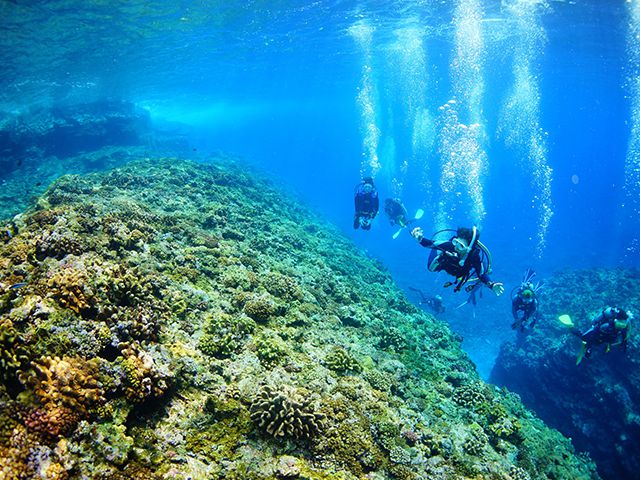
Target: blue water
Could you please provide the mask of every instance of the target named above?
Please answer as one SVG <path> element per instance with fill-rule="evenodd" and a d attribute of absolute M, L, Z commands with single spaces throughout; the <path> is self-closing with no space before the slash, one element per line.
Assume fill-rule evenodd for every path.
<path fill-rule="evenodd" d="M 485 379 L 501 341 L 511 336 L 509 295 L 497 298 L 487 290 L 477 308 L 453 309 L 465 299 L 442 288 L 447 278 L 424 270 L 428 251 L 417 246 L 406 231 L 392 241 L 394 231 L 381 213 L 370 232 L 352 230 L 353 188 L 363 174 L 373 174 L 382 198 L 400 195 L 409 210 L 426 210 L 419 223 L 428 233 L 443 227 L 478 224 L 493 255 L 493 278 L 512 290 L 526 267 L 535 267 L 541 279 L 565 267 L 640 266 L 638 206 L 640 173 L 633 173 L 632 136 L 635 91 L 631 80 L 639 75 L 634 53 L 640 47 L 628 39 L 635 1 L 426 1 L 255 1 L 231 2 L 40 1 L 0 3 L 3 29 L 0 38 L 0 110 L 10 116 L 33 108 L 114 99 L 131 101 L 148 111 L 155 125 L 188 133 L 193 158 L 205 159 L 220 151 L 235 155 L 258 166 L 338 226 L 370 255 L 382 259 L 402 288 L 418 287 L 428 294 L 443 293 L 447 310 L 441 317 L 465 338 L 465 345 Z M 505 107 L 516 84 L 516 64 L 527 69 L 515 107 L 505 114 Z M 456 109 L 454 121 L 443 113 L 449 107 Z M 454 154 L 459 159 L 447 166 L 444 157 Z M 452 181 L 445 193 L 442 178 Z"/>

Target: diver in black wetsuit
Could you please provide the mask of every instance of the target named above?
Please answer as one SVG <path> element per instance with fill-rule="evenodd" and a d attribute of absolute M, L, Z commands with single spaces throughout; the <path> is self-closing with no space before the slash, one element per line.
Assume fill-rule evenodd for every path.
<path fill-rule="evenodd" d="M 365 177 L 355 188 L 355 194 L 354 198 L 355 208 L 355 212 L 353 225 L 354 229 L 362 228 L 364 230 L 370 230 L 372 221 L 378 213 L 379 203 L 378 193 L 371 177 Z"/>
<path fill-rule="evenodd" d="M 462 227 L 458 228 L 455 235 L 448 241 L 435 242 L 430 239 L 424 238 L 422 228 L 416 227 L 410 234 L 424 247 L 432 249 L 428 263 L 428 270 L 435 272 L 444 271 L 456 278 L 456 282 L 447 282 L 446 286 L 455 285 L 454 292 L 458 292 L 471 278 L 472 274 L 476 275 L 479 281 L 487 286 L 498 296 L 504 292 L 503 283 L 491 281 L 486 270 L 481 257 L 486 249 L 479 243 L 479 233 L 475 227 L 470 229 Z M 477 282 L 466 288 L 471 291 Z"/>
<path fill-rule="evenodd" d="M 390 225 L 397 225 L 403 228 L 407 226 L 412 220 L 407 220 L 407 210 L 399 199 L 395 198 L 394 199 L 388 198 L 385 201 L 385 211 L 390 221 Z"/>
<path fill-rule="evenodd" d="M 512 291 L 512 314 L 514 321 L 511 326 L 514 329 L 524 330 L 525 326 L 532 328 L 534 327 L 538 317 L 538 312 L 539 302 L 537 292 L 544 287 L 540 281 L 535 286 L 532 281 L 535 276 L 535 272 L 531 269 L 526 269 L 521 285 L 514 291 Z"/>
<path fill-rule="evenodd" d="M 581 350 L 576 361 L 576 365 L 580 364 L 584 357 L 589 358 L 594 347 L 603 344 L 607 344 L 606 351 L 608 352 L 611 346 L 620 344 L 625 352 L 630 332 L 630 325 L 633 315 L 629 312 L 617 307 L 606 307 L 602 313 L 592 320 L 592 325 L 588 330 L 581 334 L 577 332 L 582 340 L 582 345 Z"/>
<path fill-rule="evenodd" d="M 537 318 L 536 313 L 538 305 L 538 300 L 536 294 L 530 289 L 526 289 L 524 290 L 519 290 L 512 301 L 512 314 L 514 321 L 511 326 L 513 330 L 518 328 L 522 331 L 533 315 L 533 318 L 530 327 L 535 325 Z"/>
<path fill-rule="evenodd" d="M 420 290 L 413 287 L 409 287 L 409 289 L 420 294 L 421 299 L 419 303 L 421 305 L 426 305 L 432 312 L 436 314 L 440 314 L 445 312 L 445 307 L 441 295 L 429 296 Z"/>

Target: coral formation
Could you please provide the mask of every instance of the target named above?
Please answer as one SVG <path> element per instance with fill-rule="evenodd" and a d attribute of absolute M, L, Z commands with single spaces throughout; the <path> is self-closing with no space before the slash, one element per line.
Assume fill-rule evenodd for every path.
<path fill-rule="evenodd" d="M 277 390 L 265 386 L 253 401 L 251 405 L 251 418 L 256 424 L 260 428 L 270 435 L 277 437 L 308 438 L 314 435 L 320 431 L 324 414 L 315 411 L 311 404 L 312 400 L 301 391 L 285 386 Z"/>
<path fill-rule="evenodd" d="M 98 378 L 99 363 L 95 360 L 86 360 L 80 357 L 70 358 L 71 357 L 58 358 L 46 357 L 36 362 L 32 362 L 29 369 L 20 373 L 20 379 L 23 384 L 30 387 L 43 406 L 50 410 L 63 407 L 82 416 L 87 416 L 89 408 L 104 402 L 103 393 Z"/>
<path fill-rule="evenodd" d="M 334 348 L 327 356 L 325 359 L 325 363 L 328 368 L 338 373 L 355 372 L 361 371 L 361 365 L 352 357 L 349 354 L 344 348 Z"/>
<path fill-rule="evenodd" d="M 255 174 L 223 157 L 208 165 L 170 159 L 135 162 L 105 173 L 60 178 L 37 202 L 36 206 L 7 223 L 0 241 L 0 473 L 5 478 L 67 478 L 126 479 L 215 478 L 261 480 L 288 478 L 361 480 L 391 478 L 456 480 L 464 478 L 598 479 L 590 460 L 575 455 L 569 442 L 528 413 L 516 397 L 483 384 L 455 335 L 430 315 L 409 304 L 383 268 L 354 248 L 337 230 L 288 199 Z"/>

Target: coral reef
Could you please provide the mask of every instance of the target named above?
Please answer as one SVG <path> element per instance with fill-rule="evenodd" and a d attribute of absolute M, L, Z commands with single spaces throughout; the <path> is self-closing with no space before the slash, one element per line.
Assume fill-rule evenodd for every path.
<path fill-rule="evenodd" d="M 507 387 L 520 395 L 525 404 L 536 411 L 541 418 L 572 439 L 577 448 L 589 452 L 597 463 L 598 469 L 604 478 L 635 478 L 640 470 L 640 456 L 636 447 L 640 440 L 640 341 L 637 335 L 632 333 L 626 352 L 616 345 L 606 354 L 604 348 L 596 348 L 591 356 L 576 366 L 576 356 L 580 348 L 580 340 L 556 319 L 562 314 L 570 314 L 579 330 L 584 332 L 590 325 L 590 321 L 607 306 L 617 306 L 640 313 L 640 297 L 635 286 L 640 278 L 638 270 L 618 270 L 593 269 L 561 272 L 550 278 L 545 288 L 554 294 L 545 296 L 543 307 L 545 314 L 531 334 L 502 346 L 491 376 L 493 382 Z M 497 435 L 506 436 L 512 430 L 513 422 L 501 421 L 491 428 Z"/>
<path fill-rule="evenodd" d="M 231 159 L 217 158 L 214 164 L 200 164 L 170 158 L 150 161 L 140 160 L 105 173 L 60 178 L 29 210 L 1 226 L 0 246 L 0 471 L 5 478 L 184 479 L 188 478 L 345 480 L 430 478 L 439 480 L 528 478 L 561 480 L 598 479 L 592 462 L 574 453 L 570 442 L 531 415 L 515 396 L 484 384 L 448 327 L 409 303 L 381 266 L 354 248 L 339 232 L 275 190 L 270 184 Z"/>
<path fill-rule="evenodd" d="M 278 390 L 265 386 L 251 404 L 251 418 L 262 430 L 275 437 L 308 438 L 320 431 L 323 418 L 323 414 L 316 412 L 311 405 L 312 400 L 299 391 L 286 386 Z"/>

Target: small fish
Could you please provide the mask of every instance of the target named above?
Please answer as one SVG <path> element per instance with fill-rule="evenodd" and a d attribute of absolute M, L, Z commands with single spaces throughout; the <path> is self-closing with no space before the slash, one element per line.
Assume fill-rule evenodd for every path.
<path fill-rule="evenodd" d="M 23 287 L 28 283 L 25 282 L 19 282 L 21 283 L 17 283 L 10 286 L 9 289 L 15 290 Z"/>

